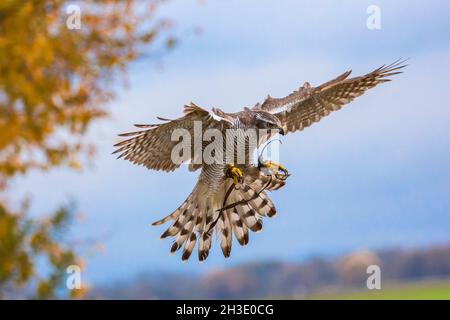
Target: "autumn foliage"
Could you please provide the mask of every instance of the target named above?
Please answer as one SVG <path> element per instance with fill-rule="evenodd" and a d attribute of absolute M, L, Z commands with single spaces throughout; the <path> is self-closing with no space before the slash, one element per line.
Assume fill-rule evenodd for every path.
<path fill-rule="evenodd" d="M 54 298 L 66 266 L 79 261 L 70 245 L 55 238 L 54 234 L 61 231 L 71 215 L 71 210 L 62 208 L 45 220 L 39 221 L 26 216 L 26 207 L 13 210 L 6 196 L 9 180 L 17 176 L 26 174 L 31 170 L 47 170 L 55 166 L 65 165 L 75 169 L 80 166 L 80 155 L 89 154 L 95 142 L 85 142 L 82 137 L 92 122 L 106 115 L 105 105 L 113 96 L 112 83 L 126 72 L 127 65 L 138 57 L 146 45 L 156 43 L 168 24 L 164 21 L 155 18 L 155 12 L 161 1 L 135 1 L 109 0 L 70 2 L 79 4 L 81 11 L 81 25 L 79 29 L 69 29 L 66 24 L 68 17 L 67 9 L 68 1 L 52 0 L 2 0 L 0 4 L 0 213 L 0 295 L 7 295 L 7 290 L 17 286 L 32 286 L 35 296 L 42 298 Z M 51 272 L 44 276 L 38 273 L 35 261 L 37 256 L 45 256 Z"/>

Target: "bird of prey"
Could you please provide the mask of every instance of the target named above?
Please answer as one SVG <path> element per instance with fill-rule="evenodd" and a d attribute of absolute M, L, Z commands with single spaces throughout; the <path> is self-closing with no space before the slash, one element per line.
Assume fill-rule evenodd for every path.
<path fill-rule="evenodd" d="M 277 211 L 266 191 L 276 190 L 285 185 L 288 172 L 283 166 L 272 161 L 254 160 L 255 150 L 269 139 L 274 131 L 283 135 L 302 130 L 342 107 L 378 84 L 390 81 L 389 77 L 401 73 L 405 65 L 403 60 L 398 60 L 390 65 L 384 65 L 365 75 L 350 78 L 351 71 L 347 71 L 332 80 L 315 87 L 307 82 L 297 90 L 283 98 L 273 98 L 269 96 L 261 103 L 236 113 L 227 113 L 217 108 L 208 111 L 192 103 L 184 107 L 184 116 L 173 120 L 158 118 L 163 123 L 144 125 L 134 125 L 142 130 L 122 134 L 126 139 L 116 144 L 114 153 L 119 153 L 118 157 L 154 170 L 172 171 L 180 167 L 181 162 L 174 162 L 172 151 L 179 142 L 171 137 L 175 129 L 182 129 L 191 134 L 195 134 L 195 123 L 201 123 L 202 130 L 215 129 L 225 136 L 226 130 L 233 130 L 236 134 L 233 144 L 244 141 L 245 161 L 237 162 L 234 153 L 232 157 L 225 160 L 206 163 L 201 156 L 208 146 L 205 142 L 201 143 L 200 162 L 198 154 L 186 152 L 182 160 L 189 163 L 189 171 L 201 170 L 197 183 L 188 197 L 175 211 L 152 225 L 160 225 L 171 220 L 173 222 L 163 234 L 160 238 L 173 237 L 174 241 L 171 250 L 171 254 L 182 248 L 182 260 L 188 260 L 198 242 L 198 258 L 201 262 L 206 259 L 210 251 L 214 229 L 217 234 L 223 254 L 227 258 L 230 254 L 234 235 L 240 245 L 246 245 L 249 240 L 249 230 L 255 232 L 262 230 L 262 217 L 273 217 Z M 257 144 L 249 144 L 245 131 L 250 129 L 260 130 L 260 136 Z M 224 147 L 223 140 L 209 142 L 219 150 Z"/>

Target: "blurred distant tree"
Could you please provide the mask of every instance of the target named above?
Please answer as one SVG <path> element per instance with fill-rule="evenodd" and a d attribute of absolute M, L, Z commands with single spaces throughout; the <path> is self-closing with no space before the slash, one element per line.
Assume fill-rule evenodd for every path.
<path fill-rule="evenodd" d="M 71 217 L 71 208 L 62 207 L 47 219 L 36 221 L 29 218 L 24 214 L 25 206 L 20 213 L 11 213 L 0 203 L 0 298 L 10 298 L 19 297 L 23 295 L 16 289 L 27 284 L 34 287 L 24 288 L 24 292 L 34 290 L 31 296 L 39 299 L 54 298 L 56 289 L 65 282 L 67 266 L 74 265 L 82 266 L 82 261 L 75 254 L 69 243 L 63 241 L 63 234 Z M 37 275 L 35 263 L 40 260 L 45 261 L 48 271 L 43 275 Z M 85 286 L 77 290 L 70 290 L 64 297 L 78 298 L 84 295 Z"/>
<path fill-rule="evenodd" d="M 15 176 L 25 174 L 31 169 L 45 170 L 62 165 L 78 169 L 80 156 L 90 154 L 93 147 L 82 139 L 91 122 L 108 114 L 102 106 L 113 97 L 111 83 L 117 78 L 125 74 L 127 65 L 138 57 L 145 46 L 162 44 L 172 48 L 174 39 L 159 36 L 169 25 L 168 21 L 156 19 L 155 11 L 162 1 L 102 0 L 71 1 L 59 0 L 1 0 L 0 5 L 0 236 L 0 295 L 11 285 L 29 285 L 34 283 L 37 297 L 46 298 L 53 297 L 61 281 L 66 266 L 77 261 L 74 250 L 60 243 L 53 234 L 64 230 L 70 212 L 66 209 L 60 209 L 46 220 L 40 221 L 26 217 L 26 207 L 18 213 L 8 207 L 6 195 L 9 180 Z M 67 20 L 71 17 L 66 8 L 70 5 L 78 5 L 81 25 L 79 29 L 68 29 Z M 35 269 L 37 256 L 46 256 L 51 271 L 44 279 Z"/>
<path fill-rule="evenodd" d="M 341 259 L 338 264 L 337 269 L 338 277 L 341 282 L 348 284 L 358 285 L 366 288 L 366 281 L 369 275 L 367 272 L 369 266 L 373 265 L 380 266 L 381 262 L 377 254 L 374 252 L 366 250 L 357 251 L 343 257 Z"/>

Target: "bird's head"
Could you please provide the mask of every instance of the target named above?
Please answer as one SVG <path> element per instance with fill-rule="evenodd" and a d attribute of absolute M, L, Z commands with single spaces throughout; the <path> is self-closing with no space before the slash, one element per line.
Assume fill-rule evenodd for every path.
<path fill-rule="evenodd" d="M 281 135 L 285 134 L 282 124 L 278 117 L 266 111 L 261 110 L 257 110 L 255 114 L 256 125 L 258 129 L 277 130 L 278 130 Z"/>

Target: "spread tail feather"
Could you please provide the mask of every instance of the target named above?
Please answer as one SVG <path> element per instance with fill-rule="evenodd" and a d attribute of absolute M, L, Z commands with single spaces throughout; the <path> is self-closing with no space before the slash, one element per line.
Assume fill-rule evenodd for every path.
<path fill-rule="evenodd" d="M 249 230 L 256 232 L 262 230 L 262 217 L 271 217 L 275 215 L 276 211 L 274 204 L 264 191 L 265 182 L 256 181 L 250 185 L 245 184 L 231 191 L 224 206 L 225 195 L 232 184 L 231 180 L 225 181 L 219 191 L 210 194 L 206 185 L 200 179 L 191 193 L 183 203 L 173 212 L 164 218 L 153 223 L 153 225 L 160 225 L 171 220 L 172 224 L 161 236 L 160 238 L 173 237 L 174 241 L 170 250 L 171 254 L 183 248 L 182 259 L 184 261 L 189 259 L 198 240 L 198 260 L 203 261 L 208 257 L 211 246 L 214 229 L 220 241 L 220 247 L 225 258 L 229 257 L 231 253 L 233 233 L 240 245 L 244 246 L 248 244 L 249 238 Z M 274 186 L 273 182 L 268 188 Z"/>

